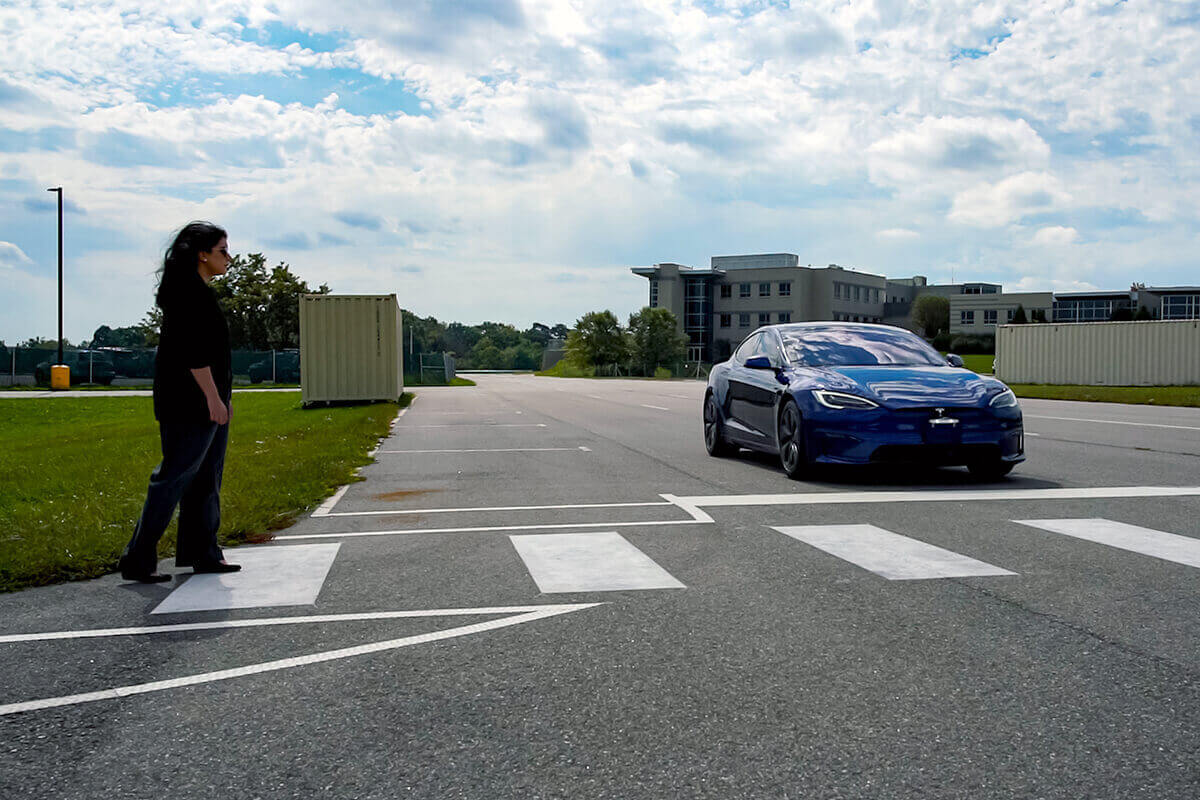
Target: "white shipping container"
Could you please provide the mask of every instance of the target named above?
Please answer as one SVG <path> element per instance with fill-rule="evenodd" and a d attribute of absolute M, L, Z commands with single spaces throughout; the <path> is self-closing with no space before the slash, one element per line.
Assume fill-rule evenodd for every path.
<path fill-rule="evenodd" d="M 995 376 L 1009 383 L 1128 386 L 1178 385 L 1200 385 L 1200 320 L 1182 320 L 1006 325 L 997 327 Z"/>
<path fill-rule="evenodd" d="M 386 400 L 397 401 L 403 392 L 402 321 L 397 299 L 394 295 L 303 295 L 300 299 L 300 353 L 302 400 L 305 405 L 324 402 Z"/>

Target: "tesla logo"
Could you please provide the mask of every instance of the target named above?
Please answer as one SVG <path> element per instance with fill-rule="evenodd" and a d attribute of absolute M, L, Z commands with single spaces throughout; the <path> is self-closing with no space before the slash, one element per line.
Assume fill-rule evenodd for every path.
<path fill-rule="evenodd" d="M 945 413 L 945 409 L 940 407 L 934 409 L 935 415 L 936 417 L 940 418 L 944 417 Z"/>

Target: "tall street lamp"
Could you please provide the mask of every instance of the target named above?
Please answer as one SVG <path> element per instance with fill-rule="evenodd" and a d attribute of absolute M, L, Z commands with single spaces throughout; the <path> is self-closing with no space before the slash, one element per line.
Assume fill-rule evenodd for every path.
<path fill-rule="evenodd" d="M 63 190 L 61 186 L 47 189 L 48 191 L 57 193 L 58 209 L 58 353 L 57 364 L 63 364 Z"/>

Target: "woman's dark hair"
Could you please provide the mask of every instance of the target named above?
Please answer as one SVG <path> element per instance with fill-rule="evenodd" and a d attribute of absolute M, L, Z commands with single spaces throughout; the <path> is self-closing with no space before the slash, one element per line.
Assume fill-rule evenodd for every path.
<path fill-rule="evenodd" d="M 183 227 L 175 236 L 173 241 L 166 251 L 162 267 L 157 271 L 159 282 L 156 298 L 157 305 L 162 306 L 164 299 L 174 292 L 188 286 L 191 280 L 200 280 L 198 273 L 198 261 L 200 252 L 209 252 L 223 239 L 228 237 L 226 231 L 212 223 L 201 221 L 194 221 Z"/>

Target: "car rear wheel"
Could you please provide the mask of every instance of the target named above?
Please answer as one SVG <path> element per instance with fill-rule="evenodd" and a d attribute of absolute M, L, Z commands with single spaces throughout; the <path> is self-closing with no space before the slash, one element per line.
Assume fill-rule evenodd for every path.
<path fill-rule="evenodd" d="M 996 480 L 1008 475 L 1016 464 L 997 460 L 993 461 L 979 462 L 972 463 L 968 465 L 968 469 L 971 474 L 976 477 L 985 480 Z"/>
<path fill-rule="evenodd" d="M 782 468 L 789 478 L 797 479 L 803 476 L 808 468 L 807 456 L 804 444 L 802 419 L 796 403 L 789 398 L 784 404 L 779 416 L 779 455 Z"/>
<path fill-rule="evenodd" d="M 736 449 L 723 438 L 723 426 L 719 409 L 713 396 L 710 394 L 706 397 L 703 411 L 704 427 L 704 437 L 706 449 L 710 456 L 721 457 L 732 455 Z"/>

